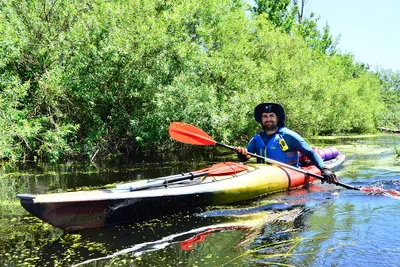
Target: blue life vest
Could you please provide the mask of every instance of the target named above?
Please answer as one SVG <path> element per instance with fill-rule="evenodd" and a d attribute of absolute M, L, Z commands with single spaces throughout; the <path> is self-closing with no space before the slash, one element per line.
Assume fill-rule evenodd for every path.
<path fill-rule="evenodd" d="M 262 140 L 262 135 L 265 135 L 265 132 L 261 132 L 256 134 L 253 138 L 255 139 L 256 145 L 256 149 L 255 153 L 264 157 L 267 157 L 274 160 L 290 165 L 297 167 L 301 167 L 298 161 L 299 156 L 297 151 L 293 151 L 290 147 L 287 151 L 282 151 L 281 147 L 279 146 L 278 141 L 283 138 L 287 129 L 286 127 L 283 127 L 278 129 L 278 130 L 274 136 L 266 145 L 263 139 Z M 263 159 L 257 159 L 258 162 L 263 162 Z"/>

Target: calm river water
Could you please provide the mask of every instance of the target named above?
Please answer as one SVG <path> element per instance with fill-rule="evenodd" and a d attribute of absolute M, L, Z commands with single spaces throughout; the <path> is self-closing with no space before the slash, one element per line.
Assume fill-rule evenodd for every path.
<path fill-rule="evenodd" d="M 0 266 L 7 266 L 260 266 L 264 265 L 287 266 L 400 266 L 400 199 L 379 195 L 371 195 L 330 185 L 317 183 L 309 188 L 274 194 L 236 205 L 211 207 L 192 213 L 180 213 L 151 220 L 71 234 L 67 234 L 29 215 L 20 205 L 15 195 L 19 193 L 41 193 L 101 188 L 107 185 L 142 179 L 154 178 L 203 168 L 217 162 L 236 160 L 232 152 L 210 147 L 189 147 L 186 153 L 157 154 L 130 156 L 124 159 L 114 159 L 96 164 L 75 162 L 56 165 L 25 165 L 17 170 L 3 170 L 0 174 Z M 334 146 L 347 155 L 347 159 L 342 169 L 338 172 L 342 182 L 356 186 L 376 186 L 400 191 L 400 159 L 396 158 L 395 147 L 400 148 L 400 135 L 385 134 L 373 137 L 326 139 L 314 142 L 320 146 Z"/>

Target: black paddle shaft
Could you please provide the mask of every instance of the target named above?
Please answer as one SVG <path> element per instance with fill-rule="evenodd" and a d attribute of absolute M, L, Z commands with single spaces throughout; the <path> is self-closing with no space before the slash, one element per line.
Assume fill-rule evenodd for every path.
<path fill-rule="evenodd" d="M 257 158 L 262 159 L 269 163 L 274 164 L 293 170 L 300 172 L 306 175 L 314 177 L 323 181 L 327 180 L 323 176 L 315 174 L 293 166 L 265 157 L 252 153 L 248 152 L 247 154 L 253 157 Z M 348 189 L 355 190 L 360 190 L 359 188 L 339 182 L 336 182 L 335 185 L 341 186 Z M 232 150 L 237 151 L 235 147 L 228 145 L 222 143 L 216 142 L 216 145 L 227 148 Z"/>
<path fill-rule="evenodd" d="M 195 178 L 207 175 L 210 172 L 206 171 L 208 172 L 195 173 L 191 173 L 177 177 L 156 180 L 150 181 L 147 183 L 141 185 L 135 186 L 129 188 L 130 191 L 134 191 L 138 190 L 147 189 L 152 187 L 156 187 L 163 186 L 167 187 L 169 183 L 177 182 L 185 180 L 191 180 Z"/>

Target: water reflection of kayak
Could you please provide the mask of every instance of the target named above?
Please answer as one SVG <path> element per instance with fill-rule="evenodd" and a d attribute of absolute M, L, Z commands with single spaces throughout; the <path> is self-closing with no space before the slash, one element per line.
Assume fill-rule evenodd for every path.
<path fill-rule="evenodd" d="M 170 216 L 161 218 L 148 225 L 144 225 L 132 223 L 108 228 L 111 232 L 98 229 L 87 231 L 81 233 L 82 242 L 84 240 L 91 243 L 106 244 L 108 253 L 104 255 L 85 255 L 83 251 L 79 252 L 80 259 L 73 259 L 74 267 L 92 265 L 96 262 L 100 266 L 109 266 L 106 264 L 120 262 L 127 259 L 137 261 L 131 266 L 155 266 L 152 262 L 163 259 L 166 266 L 174 266 L 178 265 L 193 266 L 185 261 L 200 260 L 211 253 L 221 257 L 222 262 L 226 262 L 226 256 L 235 253 L 239 255 L 245 253 L 257 238 L 262 234 L 266 225 L 282 222 L 287 226 L 303 213 L 303 207 L 291 207 L 286 210 L 262 210 L 256 213 L 216 218 L 200 217 L 192 215 L 186 216 L 182 219 Z M 167 263 L 164 255 L 174 255 Z M 214 262 L 212 266 L 222 266 Z M 220 251 L 223 247 L 227 251 Z"/>
<path fill-rule="evenodd" d="M 66 231 L 73 231 L 90 228 L 94 228 L 151 218 L 184 210 L 213 205 L 232 203 L 248 200 L 263 195 L 305 186 L 316 179 L 294 170 L 271 165 L 259 164 L 244 164 L 227 162 L 218 164 L 206 169 L 189 173 L 130 183 L 123 184 L 111 189 L 35 195 L 25 194 L 17 194 L 22 206 L 33 215 L 50 224 Z M 336 170 L 345 161 L 345 155 L 339 154 L 333 158 L 325 160 L 326 167 Z M 321 174 L 315 166 L 304 166 L 303 169 L 310 173 Z"/>

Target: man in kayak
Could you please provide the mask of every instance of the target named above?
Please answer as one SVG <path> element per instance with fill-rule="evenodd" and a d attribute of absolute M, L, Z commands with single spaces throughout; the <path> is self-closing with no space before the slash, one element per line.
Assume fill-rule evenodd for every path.
<path fill-rule="evenodd" d="M 262 103 L 256 106 L 254 113 L 255 120 L 261 124 L 264 130 L 256 134 L 255 134 L 248 144 L 247 148 L 239 147 L 235 147 L 238 152 L 238 156 L 241 161 L 246 161 L 251 157 L 246 153 L 250 152 L 290 165 L 300 168 L 298 151 L 300 152 L 309 159 L 316 166 L 321 170 L 321 175 L 326 179 L 321 182 L 334 183 L 339 182 L 334 172 L 324 166 L 324 163 L 321 157 L 308 144 L 299 134 L 285 127 L 285 121 L 286 117 L 284 109 L 280 104 L 274 103 Z M 258 162 L 262 162 L 262 159 L 257 159 Z"/>

